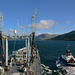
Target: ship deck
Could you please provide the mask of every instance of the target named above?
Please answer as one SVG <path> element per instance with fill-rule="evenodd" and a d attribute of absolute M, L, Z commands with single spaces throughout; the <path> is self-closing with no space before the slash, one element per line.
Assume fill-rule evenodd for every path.
<path fill-rule="evenodd" d="M 36 56 L 35 57 L 34 55 L 33 62 L 34 63 L 30 63 L 30 69 L 32 72 L 33 73 L 28 75 L 41 75 L 40 71 L 41 73 L 41 69 L 40 60 L 39 53 L 37 51 L 37 59 Z M 35 55 L 35 51 L 34 54 Z"/>
<path fill-rule="evenodd" d="M 29 70 L 26 73 L 24 72 L 19 71 L 18 69 L 20 66 L 15 65 L 11 67 L 9 70 L 10 70 L 5 72 L 5 75 L 41 75 L 40 71 L 41 72 L 41 68 L 40 67 L 42 67 L 40 66 L 40 57 L 39 57 L 39 53 L 37 53 L 37 59 L 36 56 L 34 56 L 34 58 L 33 58 L 33 63 L 29 63 L 30 66 L 29 66 Z M 35 52 L 34 52 L 34 55 L 35 55 Z M 31 71 L 32 71 L 32 72 Z M 26 74 L 27 73 L 27 74 Z"/>
<path fill-rule="evenodd" d="M 10 70 L 5 72 L 5 75 L 21 75 L 19 74 L 23 75 L 27 75 L 25 73 L 18 71 L 18 66 L 14 65 L 16 66 L 11 67 Z"/>
<path fill-rule="evenodd" d="M 31 64 L 30 69 L 33 70 L 33 74 L 36 75 L 40 75 L 40 69 L 41 71 L 40 67 L 40 63 L 39 59 L 34 59 L 34 62 Z"/>

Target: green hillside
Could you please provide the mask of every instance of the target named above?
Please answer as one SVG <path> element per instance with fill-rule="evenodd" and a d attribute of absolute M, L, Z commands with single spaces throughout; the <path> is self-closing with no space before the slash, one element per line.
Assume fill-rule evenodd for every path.
<path fill-rule="evenodd" d="M 57 36 L 53 38 L 50 39 L 53 40 L 75 40 L 75 29 L 74 31 L 64 34 Z"/>

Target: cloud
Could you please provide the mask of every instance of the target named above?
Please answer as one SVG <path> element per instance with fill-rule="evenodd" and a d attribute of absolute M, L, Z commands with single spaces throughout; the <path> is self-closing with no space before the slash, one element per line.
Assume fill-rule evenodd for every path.
<path fill-rule="evenodd" d="M 4 32 L 5 37 L 7 34 L 7 32 Z"/>
<path fill-rule="evenodd" d="M 52 31 L 56 31 L 54 28 Z"/>
<path fill-rule="evenodd" d="M 62 29 L 66 29 L 66 27 L 61 26 L 60 28 Z"/>
<path fill-rule="evenodd" d="M 55 20 L 42 20 L 38 23 L 35 23 L 34 26 L 34 28 L 40 30 L 44 29 L 48 29 L 52 27 L 55 23 Z M 31 28 L 31 25 L 29 25 L 27 26 Z"/>
<path fill-rule="evenodd" d="M 58 28 L 58 31 L 61 31 L 67 28 L 63 26 L 61 26 L 59 30 Z"/>
<path fill-rule="evenodd" d="M 67 24 L 71 25 L 71 22 L 70 21 L 66 21 L 66 25 Z"/>
<path fill-rule="evenodd" d="M 35 33 L 36 37 L 37 36 L 41 34 L 43 33 Z"/>
<path fill-rule="evenodd" d="M 15 31 L 14 30 L 10 28 L 8 31 L 11 32 Z"/>
<path fill-rule="evenodd" d="M 62 31 L 60 28 L 58 31 Z"/>
<path fill-rule="evenodd" d="M 56 25 L 60 23 L 56 22 Z"/>
<path fill-rule="evenodd" d="M 20 26 L 21 30 L 22 29 L 26 28 L 24 26 Z"/>
<path fill-rule="evenodd" d="M 44 31 L 49 32 L 50 32 L 50 29 L 47 29 Z"/>

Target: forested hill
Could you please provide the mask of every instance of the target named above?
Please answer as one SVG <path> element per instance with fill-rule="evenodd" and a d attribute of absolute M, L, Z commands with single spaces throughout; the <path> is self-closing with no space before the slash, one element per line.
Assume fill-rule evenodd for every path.
<path fill-rule="evenodd" d="M 64 34 L 60 35 L 50 39 L 51 40 L 75 40 L 75 29 L 74 31 Z"/>

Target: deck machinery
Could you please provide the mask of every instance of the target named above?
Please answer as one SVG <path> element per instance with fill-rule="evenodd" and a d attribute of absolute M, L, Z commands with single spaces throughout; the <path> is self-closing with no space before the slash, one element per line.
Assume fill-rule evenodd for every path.
<path fill-rule="evenodd" d="M 3 28 L 3 17 L 1 14 L 0 18 L 1 26 L 0 33 L 1 47 L 2 54 L 2 58 L 1 61 L 2 59 L 0 66 L 0 72 L 1 74 L 0 75 L 41 75 L 41 72 L 40 59 L 39 53 L 37 49 L 37 46 L 34 40 L 35 36 L 35 32 L 33 30 L 33 26 L 35 18 L 35 16 L 38 10 L 37 9 L 34 13 L 34 15 L 32 17 L 32 31 L 31 35 L 26 35 L 26 39 L 25 37 L 26 41 L 26 47 L 13 51 L 12 52 L 12 53 L 9 57 L 8 54 L 8 38 L 6 37 L 5 36 L 6 40 L 6 54 L 5 52 L 6 56 L 6 59 L 4 59 L 4 40 L 3 35 L 4 37 Z M 30 39 L 31 41 L 31 47 L 30 44 Z M 35 48 L 34 46 L 35 43 Z"/>

